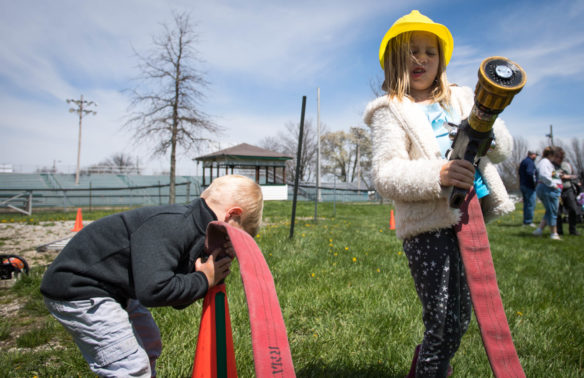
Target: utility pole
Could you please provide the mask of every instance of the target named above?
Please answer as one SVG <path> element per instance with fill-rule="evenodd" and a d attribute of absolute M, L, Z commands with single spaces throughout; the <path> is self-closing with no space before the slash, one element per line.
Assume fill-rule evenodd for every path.
<path fill-rule="evenodd" d="M 97 113 L 95 111 L 87 109 L 88 107 L 93 106 L 97 106 L 96 102 L 84 100 L 82 94 L 79 100 L 69 99 L 65 100 L 68 104 L 73 103 L 78 107 L 76 108 L 70 108 L 69 111 L 71 113 L 77 113 L 79 116 L 79 125 L 78 148 L 77 160 L 76 175 L 75 184 L 78 185 L 79 184 L 80 164 L 81 137 L 82 135 L 82 120 L 84 114 L 90 115 L 94 115 Z"/>
<path fill-rule="evenodd" d="M 554 145 L 553 140 L 553 127 L 554 126 L 550 125 L 550 130 L 549 134 L 546 134 L 546 137 L 550 138 L 550 145 L 552 146 Z"/>

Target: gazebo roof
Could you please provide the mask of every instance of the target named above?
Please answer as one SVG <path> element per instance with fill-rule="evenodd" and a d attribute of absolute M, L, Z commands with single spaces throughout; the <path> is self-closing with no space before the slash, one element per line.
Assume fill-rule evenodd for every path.
<path fill-rule="evenodd" d="M 265 149 L 245 143 L 243 143 L 238 145 L 209 154 L 202 156 L 196 157 L 195 160 L 200 161 L 214 161 L 235 160 L 239 161 L 244 160 L 262 160 L 283 161 L 293 159 L 293 157 L 277 152 Z"/>

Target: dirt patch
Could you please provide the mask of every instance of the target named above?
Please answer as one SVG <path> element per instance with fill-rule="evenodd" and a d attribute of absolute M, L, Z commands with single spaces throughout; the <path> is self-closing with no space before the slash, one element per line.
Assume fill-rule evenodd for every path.
<path fill-rule="evenodd" d="M 17 255 L 25 259 L 30 268 L 49 265 L 67 243 L 76 233 L 71 231 L 74 226 L 75 221 L 49 221 L 36 224 L 18 223 L 0 223 L 0 255 Z M 28 311 L 26 307 L 30 301 L 38 301 L 38 299 L 19 296 L 7 290 L 17 281 L 16 277 L 9 280 L 0 280 L 0 319 L 3 319 L 5 327 L 0 330 L 0 350 L 11 352 L 29 352 L 31 348 L 18 348 L 18 339 L 26 333 L 31 332 L 38 332 L 47 326 L 47 317 Z M 35 350 L 54 350 L 63 348 L 58 340 L 53 339 L 34 347 Z M 46 246 L 43 252 L 36 251 L 39 246 Z M 88 221 L 84 225 L 92 222 Z"/>
<path fill-rule="evenodd" d="M 49 264 L 55 257 L 68 239 L 72 238 L 76 234 L 70 230 L 74 227 L 74 221 L 58 221 L 56 222 L 41 222 L 38 224 L 14 223 L 0 223 L 0 254 L 6 255 L 11 254 L 20 256 L 24 258 L 30 267 Z M 37 247 L 58 241 L 62 241 L 58 245 L 43 252 L 37 252 Z M 84 222 L 85 225 L 91 222 Z"/>

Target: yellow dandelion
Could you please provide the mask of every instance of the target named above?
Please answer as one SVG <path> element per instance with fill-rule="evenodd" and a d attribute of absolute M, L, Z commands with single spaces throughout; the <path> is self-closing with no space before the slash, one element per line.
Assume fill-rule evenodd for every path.
<path fill-rule="evenodd" d="M 300 236 L 305 237 L 305 233 L 301 233 L 303 234 Z"/>
<path fill-rule="evenodd" d="M 377 272 L 380 273 L 380 269 L 378 268 L 377 267 Z"/>
<path fill-rule="evenodd" d="M 404 252 L 400 251 L 399 250 L 398 255 L 402 255 L 402 253 Z"/>
<path fill-rule="evenodd" d="M 314 277 L 315 277 L 315 273 L 312 273 L 311 276 Z"/>
<path fill-rule="evenodd" d="M 338 253 L 336 252 L 335 251 L 334 256 L 338 256 Z"/>
<path fill-rule="evenodd" d="M 333 241 L 333 239 L 329 239 L 329 242 L 332 243 Z"/>
<path fill-rule="evenodd" d="M 345 250 L 349 250 L 349 247 L 347 246 L 346 245 Z"/>
<path fill-rule="evenodd" d="M 356 262 L 357 260 L 356 256 L 355 258 L 354 256 L 352 259 L 353 262 Z"/>
<path fill-rule="evenodd" d="M 517 311 L 517 315 L 519 316 L 523 316 L 523 313 L 519 311 Z"/>

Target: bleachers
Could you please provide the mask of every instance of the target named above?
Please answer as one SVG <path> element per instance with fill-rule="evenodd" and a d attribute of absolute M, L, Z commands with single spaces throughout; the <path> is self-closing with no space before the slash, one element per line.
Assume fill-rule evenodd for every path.
<path fill-rule="evenodd" d="M 50 189 L 50 188 L 40 174 L 29 174 L 7 173 L 0 173 L 0 188 L 5 189 L 21 189 L 25 190 L 30 189 Z"/>

